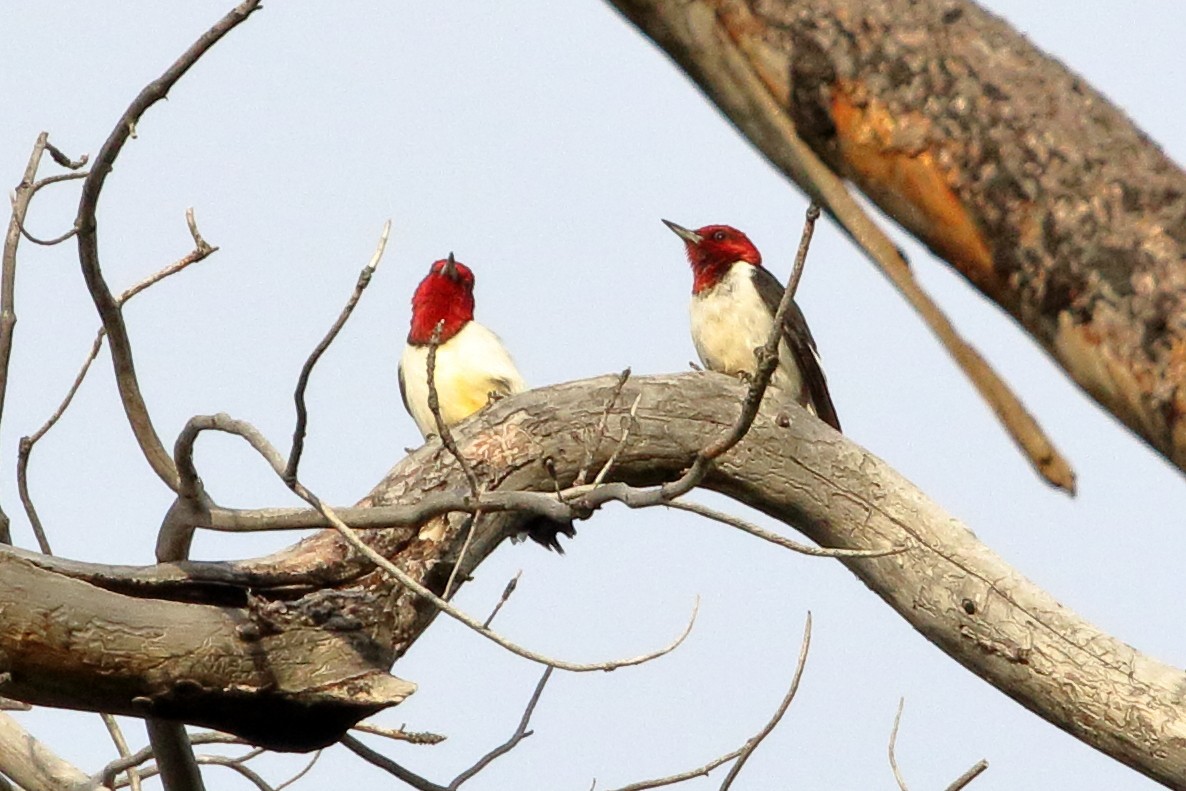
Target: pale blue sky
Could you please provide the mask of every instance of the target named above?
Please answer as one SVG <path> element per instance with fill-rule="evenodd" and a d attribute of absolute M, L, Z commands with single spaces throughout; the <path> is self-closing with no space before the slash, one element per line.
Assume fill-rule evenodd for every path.
<path fill-rule="evenodd" d="M 191 249 L 182 213 L 193 205 L 205 237 L 222 251 L 126 308 L 145 395 L 168 444 L 190 414 L 223 410 L 252 421 L 282 446 L 292 431 L 291 389 L 304 358 L 338 312 L 387 217 L 395 224 L 386 259 L 354 317 L 313 378 L 305 481 L 326 499 L 345 504 L 363 495 L 420 435 L 401 408 L 394 378 L 412 289 L 431 261 L 452 251 L 477 272 L 477 317 L 502 335 L 529 381 L 541 384 L 632 368 L 639 373 L 682 370 L 694 356 L 685 316 L 691 279 L 680 247 L 659 217 L 692 226 L 723 221 L 747 230 L 779 277 L 787 274 L 805 204 L 655 48 L 602 3 L 320 3 L 272 2 L 218 46 L 144 119 L 109 180 L 99 212 L 101 256 L 112 287 L 122 288 Z M 524 570 L 518 592 L 496 623 L 519 643 L 579 661 L 635 654 L 669 641 L 700 594 L 702 615 L 688 643 L 669 658 L 609 675 L 556 675 L 537 711 L 534 736 L 466 787 L 485 789 L 601 789 L 690 768 L 739 745 L 765 721 L 790 679 L 807 610 L 816 618 L 813 648 L 799 696 L 782 725 L 750 761 L 735 789 L 892 789 L 884 750 L 899 695 L 907 697 L 897 756 L 912 788 L 941 788 L 982 756 L 992 765 L 974 789 L 1142 789 L 1153 785 L 1033 716 L 936 651 L 836 562 L 795 556 L 691 516 L 609 510 L 582 527 L 563 559 L 526 544 L 501 548 L 457 601 L 484 614 L 515 570 Z M 1186 503 L 1182 477 L 1087 400 L 1006 317 L 911 243 L 904 243 L 921 277 L 960 327 L 1021 394 L 1080 475 L 1074 501 L 1038 481 L 953 364 L 891 289 L 829 223 L 821 224 L 799 299 L 817 337 L 846 434 L 892 463 L 1028 576 L 1101 627 L 1165 662 L 1186 663 L 1186 632 L 1178 612 Z M 39 130 L 69 153 L 95 152 L 130 99 L 229 7 L 229 2 L 151 3 L 110 4 L 12 2 L 0 38 L 0 179 L 15 186 Z M 30 483 L 57 551 L 71 558 L 149 563 L 157 527 L 170 499 L 134 449 L 103 357 L 65 421 L 37 448 Z M 1168 0 L 1084 5 L 1001 0 L 988 4 L 1114 99 L 1179 162 L 1186 152 L 1180 103 L 1186 6 Z M 442 618 L 393 671 L 421 690 L 379 721 L 450 735 L 440 747 L 378 746 L 410 768 L 442 783 L 511 732 L 537 677 L 536 669 Z M 25 245 L 18 280 L 19 327 L 0 441 L 0 496 L 21 546 L 32 546 L 11 475 L 17 439 L 40 425 L 70 383 L 97 325 L 71 246 L 46 250 Z M 198 461 L 210 492 L 226 505 L 288 505 L 292 499 L 248 449 L 228 439 L 203 439 Z M 97 716 L 38 711 L 20 719 L 64 755 L 92 772 L 113 754 Z M 399 787 L 396 782 L 337 747 L 324 757 L 304 787 Z M 29 226 L 45 237 L 67 228 L 77 202 L 74 187 L 58 185 L 39 197 Z M 198 537 L 195 557 L 222 558 L 254 555 L 290 541 L 283 537 Z M 209 788 L 249 788 L 238 776 L 211 768 Z M 301 761 L 288 756 L 262 764 L 272 779 Z M 721 773 L 683 788 L 717 788 Z M 141 724 L 128 720 L 129 738 L 143 743 Z"/>

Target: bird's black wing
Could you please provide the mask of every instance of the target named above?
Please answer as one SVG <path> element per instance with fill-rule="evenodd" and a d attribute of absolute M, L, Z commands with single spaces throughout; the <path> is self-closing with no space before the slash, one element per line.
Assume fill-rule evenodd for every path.
<path fill-rule="evenodd" d="M 819 418 L 837 430 L 841 430 L 837 414 L 831 399 L 815 342 L 802 312 L 793 299 L 781 330 L 797 366 L 803 385 L 801 401 L 804 406 L 810 406 Z M 769 271 L 759 266 L 754 268 L 753 279 L 755 287 L 763 302 L 773 316 L 784 294 L 784 288 Z"/>
<path fill-rule="evenodd" d="M 410 415 L 412 415 L 412 411 L 408 402 L 406 390 L 405 381 L 402 363 L 397 366 L 399 389 L 402 401 L 406 412 Z"/>

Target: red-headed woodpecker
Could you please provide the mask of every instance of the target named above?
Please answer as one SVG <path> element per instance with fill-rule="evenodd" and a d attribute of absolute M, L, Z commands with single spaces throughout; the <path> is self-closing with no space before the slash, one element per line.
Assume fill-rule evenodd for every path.
<path fill-rule="evenodd" d="M 777 308 L 784 290 L 776 278 L 761 265 L 761 254 L 744 233 L 728 225 L 710 225 L 692 231 L 669 221 L 662 221 L 684 241 L 694 277 L 690 315 L 693 341 L 702 363 L 710 370 L 733 375 L 755 375 L 757 367 L 755 351 L 765 344 L 771 333 Z M 778 351 L 779 360 L 770 384 L 789 393 L 802 405 L 838 431 L 840 426 L 827 386 L 814 340 L 799 307 L 793 301 L 784 324 Z"/>
<path fill-rule="evenodd" d="M 405 407 L 425 437 L 437 434 L 437 426 L 428 405 L 427 358 L 431 340 L 437 324 L 443 322 L 436 356 L 434 380 L 442 418 L 446 425 L 452 426 L 486 406 L 491 399 L 525 391 L 526 385 L 509 353 L 495 334 L 474 320 L 473 272 L 450 254 L 449 258 L 435 261 L 413 295 L 411 325 L 399 367 L 400 390 Z"/>
<path fill-rule="evenodd" d="M 400 390 L 404 405 L 425 438 L 437 434 L 438 428 L 428 403 L 427 359 L 435 328 L 443 321 L 435 358 L 434 380 L 442 420 L 449 428 L 485 407 L 492 399 L 523 392 L 527 387 L 510 355 L 497 335 L 474 320 L 473 272 L 450 254 L 448 258 L 434 262 L 413 295 L 411 325 L 398 370 Z M 528 536 L 544 546 L 563 552 L 558 542 L 557 533 L 575 537 L 575 528 L 570 524 L 535 517 L 523 527 Z"/>

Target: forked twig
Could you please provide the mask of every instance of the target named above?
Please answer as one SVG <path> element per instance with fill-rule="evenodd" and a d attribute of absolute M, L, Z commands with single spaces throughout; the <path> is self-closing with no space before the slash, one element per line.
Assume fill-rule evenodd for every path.
<path fill-rule="evenodd" d="M 483 756 L 469 768 L 460 773 L 448 786 L 449 791 L 456 791 L 462 784 L 476 775 L 496 759 L 509 752 L 525 738 L 531 735 L 532 731 L 527 730 L 530 720 L 553 671 L 553 667 L 547 667 L 544 671 L 532 694 L 515 731 L 509 739 Z"/>
<path fill-rule="evenodd" d="M 113 364 L 121 401 L 140 448 L 153 470 L 171 490 L 176 487 L 176 470 L 152 423 L 136 377 L 129 336 L 117 303 L 102 273 L 98 252 L 96 211 L 104 183 L 122 149 L 142 115 L 154 104 L 164 98 L 185 73 L 215 44 L 259 7 L 261 0 L 245 0 L 201 36 L 157 79 L 147 85 L 127 108 L 102 146 L 82 187 L 76 221 L 79 260 L 85 281 L 110 340 Z"/>
<path fill-rule="evenodd" d="M 363 759 L 384 770 L 420 791 L 456 791 L 466 782 L 478 774 L 497 758 L 510 752 L 524 739 L 531 735 L 532 731 L 527 730 L 531 718 L 553 670 L 553 667 L 547 667 L 536 686 L 533 693 L 526 706 L 516 730 L 505 742 L 484 755 L 471 766 L 457 775 L 447 786 L 439 785 L 407 769 L 391 759 L 373 750 L 354 738 L 349 736 L 342 738 L 341 743 Z"/>
<path fill-rule="evenodd" d="M 595 455 L 605 437 L 609 416 L 619 397 L 623 388 L 632 373 L 629 367 L 621 372 L 607 400 L 592 441 L 585 445 L 585 454 L 578 472 L 573 482 L 574 487 L 584 485 Z"/>
<path fill-rule="evenodd" d="M 28 467 L 32 449 L 61 418 L 72 402 L 100 351 L 107 330 L 101 326 L 97 332 L 87 356 L 66 394 L 53 414 L 33 434 L 21 438 L 18 446 L 17 477 L 19 495 L 41 551 L 46 554 L 51 554 L 50 547 L 44 528 L 32 500 L 28 486 Z M 208 244 L 198 229 L 194 212 L 191 207 L 186 212 L 186 222 L 195 246 L 190 253 L 124 290 L 116 300 L 117 307 L 122 307 L 128 300 L 164 279 L 204 259 L 220 248 Z"/>
<path fill-rule="evenodd" d="M 694 769 L 660 778 L 632 783 L 614 791 L 642 791 L 675 784 L 699 777 L 706 776 L 715 769 L 730 761 L 737 760 L 723 781 L 719 791 L 727 791 L 750 756 L 757 747 L 777 726 L 789 708 L 797 692 L 809 653 L 812 621 L 809 612 L 805 621 L 804 634 L 793 677 L 789 689 L 771 718 L 763 727 L 741 747 Z"/>
<path fill-rule="evenodd" d="M 312 370 L 320 358 L 336 338 L 353 311 L 370 281 L 385 251 L 392 222 L 388 219 L 383 226 L 377 247 L 369 262 L 361 271 L 348 301 L 331 327 L 306 360 L 300 373 L 294 395 L 296 418 L 291 449 L 285 471 L 284 480 L 296 479 L 306 435 L 308 415 L 305 399 L 305 392 Z"/>

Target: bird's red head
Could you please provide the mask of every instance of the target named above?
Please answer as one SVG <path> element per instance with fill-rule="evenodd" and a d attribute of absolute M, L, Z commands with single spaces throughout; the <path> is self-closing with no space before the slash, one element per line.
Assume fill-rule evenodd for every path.
<path fill-rule="evenodd" d="M 444 321 L 440 338 L 441 342 L 447 341 L 459 332 L 473 318 L 474 302 L 473 292 L 474 278 L 472 271 L 462 263 L 456 262 L 451 252 L 449 257 L 433 263 L 427 276 L 421 281 L 412 298 L 412 315 L 408 343 L 422 345 L 430 343 L 435 328 L 438 322 Z"/>
<path fill-rule="evenodd" d="M 693 294 L 697 293 L 716 284 L 726 273 L 731 265 L 739 261 L 760 267 L 762 255 L 744 233 L 728 225 L 708 225 L 692 231 L 669 221 L 662 221 L 685 242 L 688 259 L 694 274 Z"/>

